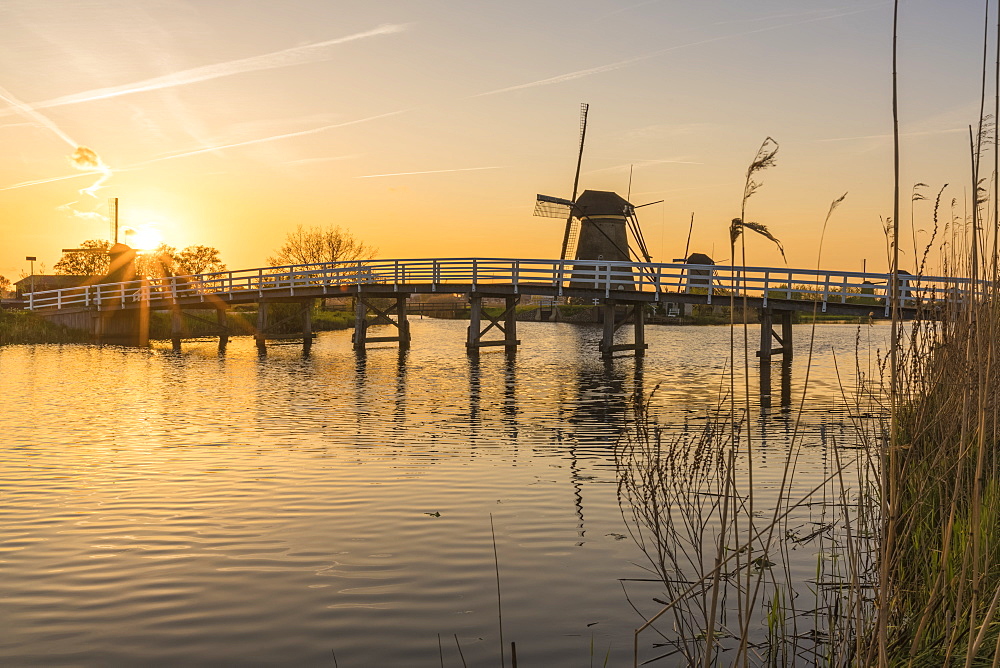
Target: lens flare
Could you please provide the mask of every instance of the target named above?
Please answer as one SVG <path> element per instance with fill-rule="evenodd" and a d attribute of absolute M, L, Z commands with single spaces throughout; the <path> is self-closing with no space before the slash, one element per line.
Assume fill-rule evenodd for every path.
<path fill-rule="evenodd" d="M 157 223 L 150 223 L 133 228 L 125 228 L 124 232 L 125 236 L 125 243 L 136 250 L 143 251 L 147 251 L 154 250 L 163 243 L 163 237 L 161 233 L 157 228 Z"/>

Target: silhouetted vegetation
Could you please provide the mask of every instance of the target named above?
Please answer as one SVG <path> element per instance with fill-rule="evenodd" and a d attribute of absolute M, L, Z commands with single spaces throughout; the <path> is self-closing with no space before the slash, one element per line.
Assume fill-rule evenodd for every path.
<path fill-rule="evenodd" d="M 318 227 L 306 227 L 299 224 L 295 230 L 288 233 L 284 242 L 273 256 L 268 257 L 267 262 L 273 266 L 301 264 L 311 264 L 368 259 L 378 251 L 359 240 L 349 231 L 338 226 Z"/>
<path fill-rule="evenodd" d="M 56 343 L 73 343 L 89 341 L 89 334 L 85 332 L 74 330 L 51 323 L 33 313 L 25 311 L 12 311 L 0 310 L 0 345 Z"/>

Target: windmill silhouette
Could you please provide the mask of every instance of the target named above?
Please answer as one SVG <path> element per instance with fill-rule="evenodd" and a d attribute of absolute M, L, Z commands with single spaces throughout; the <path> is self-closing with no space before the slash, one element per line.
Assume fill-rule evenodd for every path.
<path fill-rule="evenodd" d="M 580 141 L 572 200 L 547 195 L 537 194 L 534 216 L 566 219 L 560 259 L 652 262 L 648 251 L 635 210 L 659 202 L 652 202 L 638 207 L 611 191 L 586 190 L 578 196 L 579 179 L 586 134 L 589 104 L 581 104 Z"/>

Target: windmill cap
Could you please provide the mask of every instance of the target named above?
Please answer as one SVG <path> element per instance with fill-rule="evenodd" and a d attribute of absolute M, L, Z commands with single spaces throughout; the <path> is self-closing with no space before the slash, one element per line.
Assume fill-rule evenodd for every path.
<path fill-rule="evenodd" d="M 614 192 L 608 191 L 586 190 L 576 199 L 575 214 L 580 217 L 621 216 L 633 208 L 632 204 Z"/>
<path fill-rule="evenodd" d="M 708 256 L 702 253 L 693 253 L 684 261 L 689 264 L 710 265 L 715 265 L 714 261 Z"/>

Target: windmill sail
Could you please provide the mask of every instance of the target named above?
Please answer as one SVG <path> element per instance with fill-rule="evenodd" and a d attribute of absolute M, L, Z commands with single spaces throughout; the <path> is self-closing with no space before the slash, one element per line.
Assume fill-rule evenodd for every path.
<path fill-rule="evenodd" d="M 536 197 L 536 203 L 533 215 L 535 216 L 564 219 L 571 215 L 574 204 L 573 201 L 546 195 L 538 194 Z"/>
<path fill-rule="evenodd" d="M 582 102 L 581 107 L 580 134 L 580 144 L 573 188 L 572 201 L 575 202 L 577 198 L 580 172 L 585 141 L 589 104 Z M 560 259 L 564 261 L 567 257 L 570 244 L 575 241 L 576 233 L 578 230 L 574 228 L 574 217 L 571 210 L 566 217 L 566 226 L 562 246 Z"/>

